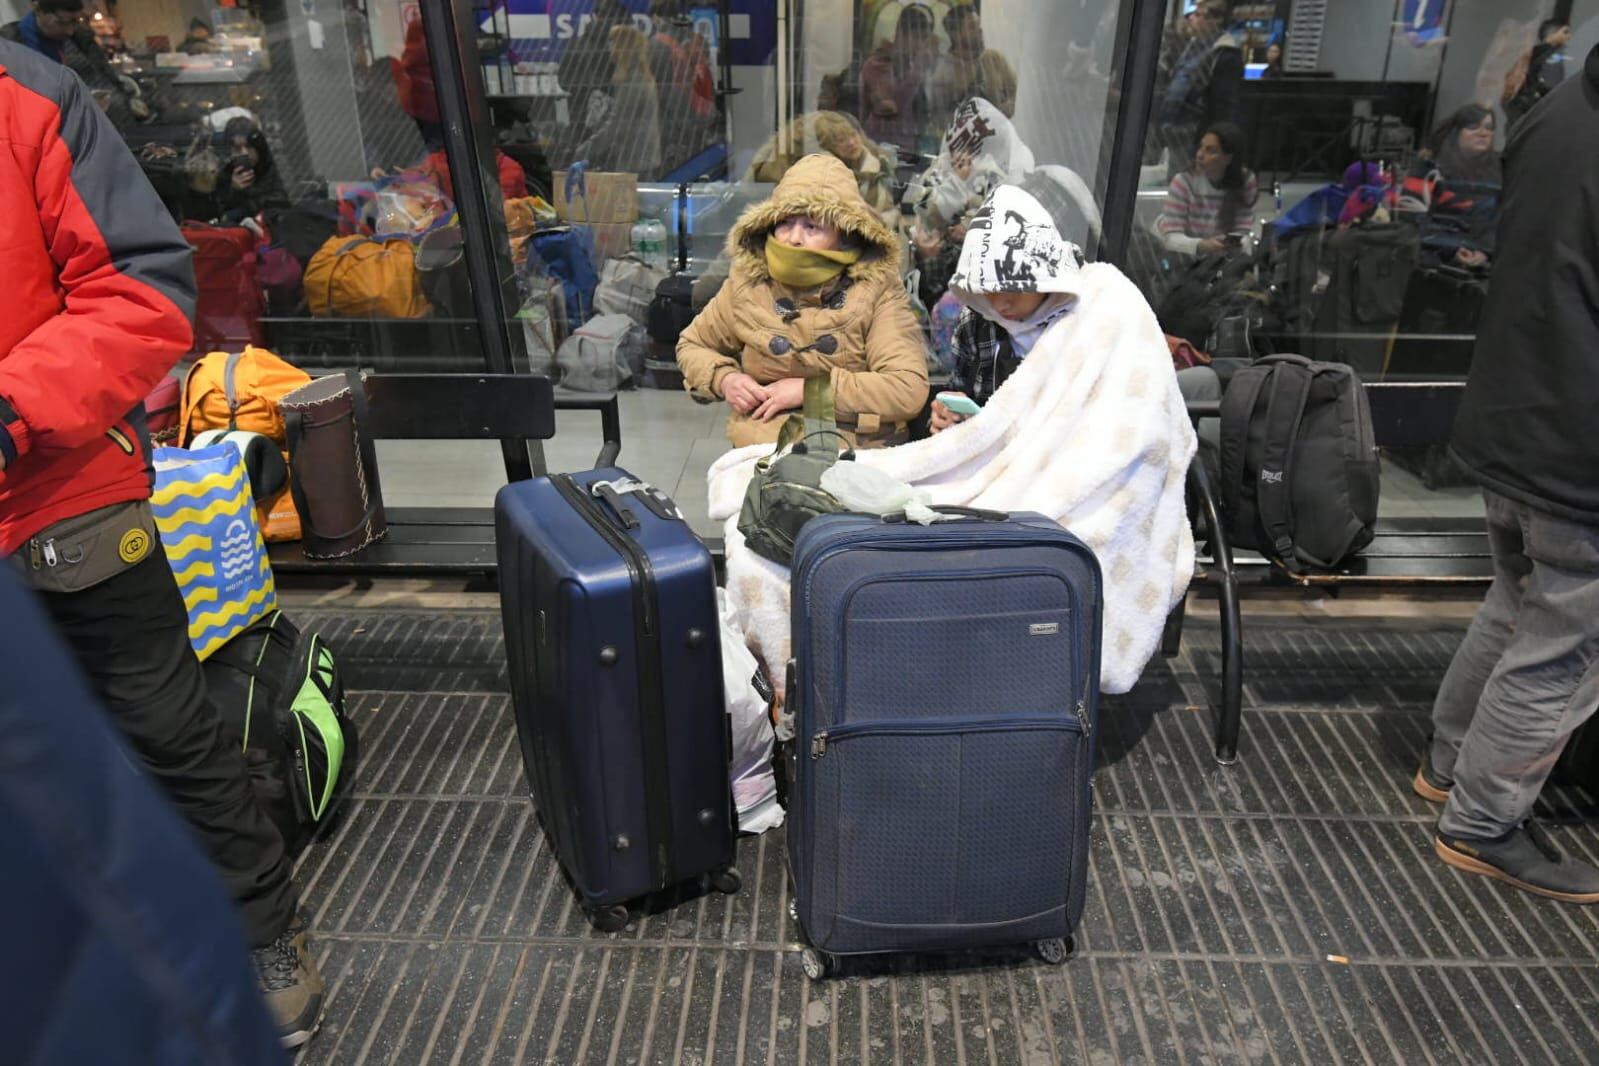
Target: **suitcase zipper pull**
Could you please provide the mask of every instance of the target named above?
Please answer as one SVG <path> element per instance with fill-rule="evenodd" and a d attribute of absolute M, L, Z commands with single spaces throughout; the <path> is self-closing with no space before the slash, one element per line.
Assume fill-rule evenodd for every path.
<path fill-rule="evenodd" d="M 38 538 L 31 538 L 28 543 L 31 568 L 36 571 L 41 569 L 43 565 L 40 544 Z"/>
<path fill-rule="evenodd" d="M 43 541 L 42 549 L 44 562 L 51 567 L 58 565 L 59 558 L 55 549 L 54 539 Z"/>
<path fill-rule="evenodd" d="M 814 760 L 822 758 L 825 754 L 828 738 L 828 734 L 825 730 L 819 732 L 814 735 L 811 747 L 811 758 Z"/>

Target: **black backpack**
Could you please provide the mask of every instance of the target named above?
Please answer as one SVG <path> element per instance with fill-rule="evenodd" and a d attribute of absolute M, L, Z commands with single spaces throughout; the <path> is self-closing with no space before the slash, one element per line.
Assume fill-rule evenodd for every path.
<path fill-rule="evenodd" d="M 682 273 L 673 273 L 659 282 L 647 313 L 647 330 L 651 339 L 663 345 L 675 347 L 680 335 L 696 317 L 692 305 L 692 293 L 695 277 Z"/>
<path fill-rule="evenodd" d="M 1323 568 L 1333 567 L 1371 542 L 1379 496 L 1379 465 L 1368 402 L 1359 376 L 1347 365 L 1313 362 L 1295 354 L 1267 356 L 1234 373 L 1221 403 L 1221 475 L 1224 515 L 1233 546 L 1255 549 L 1293 570 L 1299 564 Z"/>
<path fill-rule="evenodd" d="M 1253 272 L 1255 261 L 1247 254 L 1234 250 L 1203 255 L 1192 261 L 1178 276 L 1159 305 L 1157 316 L 1164 333 L 1189 341 L 1196 347 L 1209 352 L 1218 322 L 1225 316 L 1252 313 L 1263 317 L 1266 301 L 1265 292 L 1258 292 Z"/>
<path fill-rule="evenodd" d="M 286 850 L 292 858 L 328 823 L 337 798 L 349 791 L 357 757 L 357 732 L 346 714 L 343 688 L 332 653 L 317 634 L 300 632 L 280 611 L 273 611 L 230 640 L 204 662 L 208 692 L 221 720 L 224 738 L 242 747 L 254 792 L 283 837 Z"/>

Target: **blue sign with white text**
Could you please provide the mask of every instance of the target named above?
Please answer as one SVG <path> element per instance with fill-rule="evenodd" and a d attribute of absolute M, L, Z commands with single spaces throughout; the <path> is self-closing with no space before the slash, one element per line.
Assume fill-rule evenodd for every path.
<path fill-rule="evenodd" d="M 499 0 L 480 24 L 483 31 L 505 33 L 510 39 L 510 52 L 515 62 L 559 62 L 569 43 L 580 35 L 592 20 L 595 0 Z M 768 0 L 731 0 L 727 44 L 731 49 L 731 62 L 736 65 L 767 65 L 776 47 L 776 7 Z M 715 8 L 694 7 L 691 12 L 697 29 L 713 48 L 719 44 Z M 622 0 L 638 28 L 648 36 L 656 32 L 647 13 L 650 0 Z"/>

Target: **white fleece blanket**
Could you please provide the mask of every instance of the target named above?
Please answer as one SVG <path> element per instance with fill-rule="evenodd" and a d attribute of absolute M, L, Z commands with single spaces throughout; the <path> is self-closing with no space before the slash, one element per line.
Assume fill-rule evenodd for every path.
<path fill-rule="evenodd" d="M 1105 576 L 1105 608 L 1101 690 L 1116 694 L 1131 688 L 1157 647 L 1167 615 L 1186 591 L 1193 569 L 1194 547 L 1184 502 L 1185 475 L 1196 446 L 1161 329 L 1143 296 L 1115 267 L 1094 263 L 1080 271 L 1077 308 L 1053 324 L 979 415 L 928 440 L 893 448 L 858 452 L 858 461 L 927 490 L 936 504 L 1046 513 L 1094 549 Z M 754 463 L 771 449 L 758 446 L 729 451 L 712 465 L 708 475 L 711 518 L 726 521 L 728 603 L 753 649 L 777 678 L 790 654 L 789 571 L 747 550 L 737 529 L 738 515 Z"/>

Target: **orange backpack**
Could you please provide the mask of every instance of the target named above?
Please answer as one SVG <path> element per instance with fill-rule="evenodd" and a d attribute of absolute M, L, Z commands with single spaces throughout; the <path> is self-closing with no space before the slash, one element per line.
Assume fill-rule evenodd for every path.
<path fill-rule="evenodd" d="M 185 376 L 180 406 L 179 445 L 187 447 L 195 435 L 208 429 L 243 430 L 262 434 L 277 444 L 287 463 L 286 428 L 277 402 L 291 391 L 312 381 L 309 375 L 266 350 L 248 345 L 242 353 L 213 352 L 196 361 Z M 300 521 L 287 488 L 273 499 L 258 501 L 263 537 L 269 541 L 290 541 L 300 539 Z"/>
<path fill-rule="evenodd" d="M 317 251 L 304 270 L 303 285 L 311 314 L 320 317 L 334 316 L 408 319 L 426 316 L 431 308 L 423 293 L 412 242 L 402 239 L 377 240 L 357 236 L 332 238 Z"/>

